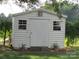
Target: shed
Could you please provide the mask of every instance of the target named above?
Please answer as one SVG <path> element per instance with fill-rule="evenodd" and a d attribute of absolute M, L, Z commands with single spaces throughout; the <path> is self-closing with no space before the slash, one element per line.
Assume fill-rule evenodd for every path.
<path fill-rule="evenodd" d="M 38 9 L 30 11 L 23 12 L 16 14 L 13 15 L 12 20 L 12 46 L 15 48 L 21 48 L 23 45 L 25 48 L 38 47 L 45 47 L 52 48 L 55 44 L 60 48 L 64 48 L 64 44 L 65 32 L 65 22 L 66 16 L 64 15 L 63 14 L 61 18 L 59 18 L 55 12 L 51 12 L 45 9 L 39 8 L 41 9 Z"/>

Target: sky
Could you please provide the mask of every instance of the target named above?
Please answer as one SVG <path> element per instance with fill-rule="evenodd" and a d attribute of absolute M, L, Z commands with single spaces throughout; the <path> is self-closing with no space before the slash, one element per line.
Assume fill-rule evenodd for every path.
<path fill-rule="evenodd" d="M 25 11 L 24 10 L 24 9 L 18 6 L 14 3 L 14 0 L 9 0 L 7 3 L 7 5 L 5 1 L 4 0 L 3 4 L 0 4 L 0 14 L 3 13 L 6 15 L 4 16 L 8 16 L 9 14 L 13 14 L 21 12 Z M 40 4 L 44 4 L 46 0 L 38 0 L 42 3 Z M 25 5 L 27 5 L 26 3 Z"/>
<path fill-rule="evenodd" d="M 13 4 L 15 3 L 11 1 L 13 0 L 9 0 L 6 5 L 5 1 L 3 4 L 0 4 L 0 13 L 3 13 L 7 16 L 10 14 L 21 12 L 23 11 L 21 7 L 20 7 L 15 4 Z"/>
<path fill-rule="evenodd" d="M 14 3 L 16 1 L 14 0 L 9 0 L 7 3 L 7 5 L 5 1 L 4 0 L 3 4 L 0 4 L 0 14 L 3 13 L 6 15 L 4 16 L 8 16 L 9 14 L 13 14 L 21 12 L 23 12 L 25 9 L 18 6 Z M 39 0 L 42 6 L 44 4 L 46 0 Z M 75 1 L 79 1 L 77 0 L 69 0 L 73 2 Z M 23 5 L 27 6 L 27 4 L 25 4 Z M 26 6 L 26 8 L 27 8 L 27 7 Z"/>

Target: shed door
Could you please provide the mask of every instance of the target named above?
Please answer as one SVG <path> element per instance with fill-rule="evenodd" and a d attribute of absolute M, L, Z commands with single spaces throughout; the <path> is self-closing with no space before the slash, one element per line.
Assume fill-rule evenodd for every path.
<path fill-rule="evenodd" d="M 48 46 L 48 20 L 31 20 L 31 27 L 32 25 L 31 33 L 32 31 L 31 38 L 31 46 Z"/>

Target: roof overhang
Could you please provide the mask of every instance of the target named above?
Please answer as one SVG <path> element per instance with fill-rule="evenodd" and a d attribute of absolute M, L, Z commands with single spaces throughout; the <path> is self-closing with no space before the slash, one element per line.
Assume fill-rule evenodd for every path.
<path fill-rule="evenodd" d="M 24 12 L 13 14 L 12 17 L 15 17 L 23 15 L 28 14 L 35 12 L 40 11 L 53 15 L 56 15 L 57 17 L 57 13 L 52 11 L 52 12 L 43 8 L 39 8 L 41 9 L 36 9 L 29 11 L 28 10 Z M 62 18 L 67 18 L 67 16 L 62 14 L 61 13 Z"/>

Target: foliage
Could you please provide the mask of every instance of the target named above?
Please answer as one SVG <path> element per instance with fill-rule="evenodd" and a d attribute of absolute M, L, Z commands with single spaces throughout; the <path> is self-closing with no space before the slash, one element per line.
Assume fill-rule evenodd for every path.
<path fill-rule="evenodd" d="M 79 57 L 78 49 L 76 53 L 75 51 L 75 55 L 74 52 L 69 53 L 65 54 L 58 53 L 60 54 L 50 52 L 46 53 L 48 52 L 43 53 L 45 52 L 27 52 L 29 51 L 25 52 L 19 51 L 20 52 L 12 51 L 7 51 L 1 52 L 0 50 L 0 56 L 1 54 L 0 59 L 79 59 L 78 55 Z"/>
<path fill-rule="evenodd" d="M 49 10 L 57 12 L 57 14 L 61 19 L 61 13 L 60 9 L 61 11 L 60 7 L 61 9 L 60 5 L 61 3 L 59 1 L 59 4 L 56 0 L 52 0 L 52 4 L 48 4 L 47 1 L 44 7 L 45 8 Z"/>
<path fill-rule="evenodd" d="M 73 44 L 75 40 L 76 36 L 76 30 L 74 26 L 75 25 L 69 22 L 67 22 L 66 25 L 66 36 L 68 39 L 66 43 L 68 47 L 69 46 L 71 45 L 69 44 Z"/>
<path fill-rule="evenodd" d="M 77 39 L 79 36 L 79 25 L 78 27 L 79 23 L 79 16 L 78 18 L 79 14 L 79 7 L 76 3 L 76 5 L 72 4 L 70 4 L 66 1 L 60 2 L 57 3 L 56 1 L 51 4 L 48 4 L 46 3 L 45 7 L 43 7 L 51 11 L 54 11 L 60 14 L 60 15 L 63 14 L 67 15 L 68 16 L 66 20 L 66 33 L 67 43 L 66 41 L 67 46 L 73 46 L 73 45 L 77 40 Z"/>
<path fill-rule="evenodd" d="M 1 14 L 0 17 L 0 33 L 1 37 L 3 37 L 4 42 L 3 43 L 5 47 L 5 40 L 7 36 L 11 36 L 11 29 L 12 25 L 11 20 L 7 20 L 9 19 L 3 15 L 5 14 Z"/>
<path fill-rule="evenodd" d="M 21 2 L 26 2 L 29 3 L 27 2 L 33 3 L 39 1 L 37 0 L 18 0 Z"/>
<path fill-rule="evenodd" d="M 69 4 L 66 0 L 62 2 L 57 2 L 56 0 L 52 0 L 52 4 L 48 4 L 47 1 L 44 7 L 45 8 L 51 11 L 53 11 L 57 12 L 58 16 L 61 17 L 61 14 L 64 14 L 68 16 L 67 18 L 66 27 L 66 37 L 68 38 L 67 43 L 66 41 L 67 46 L 73 45 L 77 40 L 78 39 L 75 39 L 79 37 L 79 25 L 78 27 L 79 23 L 79 5 L 75 4 L 77 5 L 71 4 Z M 2 15 L 0 15 L 0 37 L 4 37 L 4 39 L 8 36 L 10 37 L 11 35 L 11 21 L 6 21 L 11 18 L 7 17 L 9 18 L 5 17 L 2 13 Z M 33 7 L 33 5 L 37 5 L 35 4 L 39 3 L 39 0 L 17 0 L 15 1 L 20 1 L 20 3 L 25 3 L 26 2 L 27 3 L 29 8 Z M 3 0 L 1 0 L 1 1 L 2 1 Z M 21 6 L 21 5 L 20 4 L 20 6 Z M 8 34 L 7 35 L 7 33 L 8 33 Z M 4 40 L 4 41 L 5 41 L 6 40 Z"/>
<path fill-rule="evenodd" d="M 66 24 L 66 37 L 68 38 L 67 43 L 66 41 L 67 46 L 74 45 L 72 44 L 76 43 L 78 37 L 79 39 L 79 21 L 74 23 L 67 21 Z"/>

